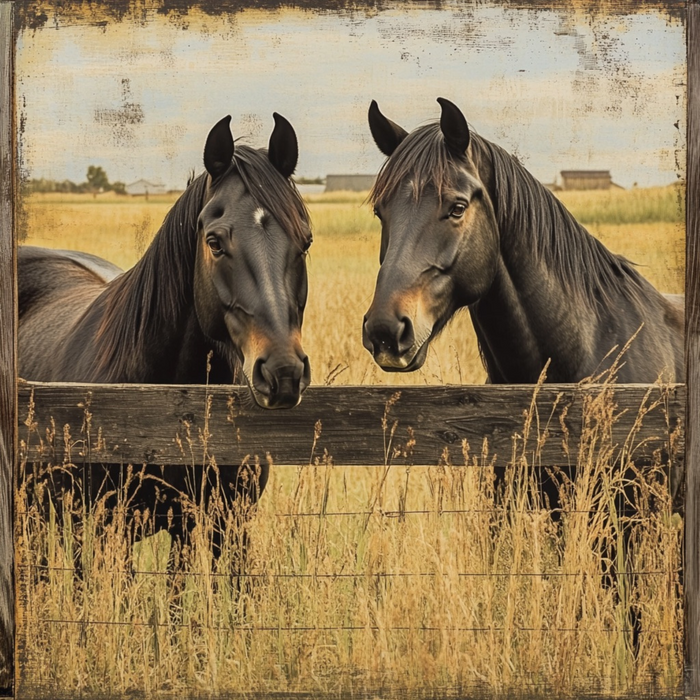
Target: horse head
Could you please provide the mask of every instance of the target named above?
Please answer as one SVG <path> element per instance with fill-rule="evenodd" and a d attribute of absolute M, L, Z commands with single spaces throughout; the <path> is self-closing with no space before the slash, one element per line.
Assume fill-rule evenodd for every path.
<path fill-rule="evenodd" d="M 439 121 L 421 127 L 410 133 L 384 116 L 374 100 L 369 108 L 369 125 L 377 146 L 388 157 L 369 196 L 382 226 L 379 270 L 374 297 L 363 323 L 363 344 L 385 371 L 413 371 L 423 366 L 430 342 L 440 332 L 457 309 L 475 303 L 488 290 L 495 276 L 499 252 L 498 227 L 487 185 L 488 175 L 482 177 L 470 145 L 470 131 L 462 112 L 448 100 L 439 97 L 442 113 Z"/>
<path fill-rule="evenodd" d="M 310 366 L 301 344 L 301 329 L 307 294 L 306 252 L 311 242 L 307 212 L 299 194 L 289 179 L 296 166 L 298 155 L 297 139 L 293 127 L 284 117 L 274 113 L 275 126 L 266 150 L 234 144 L 227 117 L 216 124 L 208 135 L 204 151 L 204 163 L 209 177 L 204 204 L 198 218 L 194 286 L 195 309 L 202 331 L 221 348 L 223 355 L 238 359 L 257 404 L 265 408 L 290 408 L 297 405 L 310 381 Z"/>

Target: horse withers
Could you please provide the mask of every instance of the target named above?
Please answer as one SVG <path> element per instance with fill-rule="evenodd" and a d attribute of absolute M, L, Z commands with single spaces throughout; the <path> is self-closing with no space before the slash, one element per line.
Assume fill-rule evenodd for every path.
<path fill-rule="evenodd" d="M 96 256 L 75 252 L 20 246 L 18 258 L 19 302 L 19 375 L 26 380 L 69 382 L 122 383 L 228 383 L 246 381 L 256 405 L 267 410 L 296 407 L 310 381 L 310 365 L 301 345 L 301 329 L 307 294 L 306 252 L 312 240 L 307 210 L 290 178 L 297 164 L 298 148 L 295 130 L 284 117 L 274 113 L 275 125 L 266 150 L 233 143 L 228 116 L 210 130 L 204 150 L 205 172 L 191 181 L 168 214 L 144 256 L 126 273 Z M 269 465 L 261 464 L 254 479 L 239 465 L 219 465 L 215 471 L 197 468 L 194 482 L 185 469 L 146 465 L 126 498 L 132 511 L 151 512 L 156 529 L 168 528 L 173 536 L 183 542 L 190 520 L 184 510 L 185 493 L 192 499 L 215 491 L 226 501 L 257 501 L 267 481 Z M 124 469 L 114 465 L 105 468 L 104 478 L 92 478 L 91 498 L 116 490 L 124 480 Z M 218 527 L 212 535 L 215 554 L 219 552 L 222 533 Z"/>

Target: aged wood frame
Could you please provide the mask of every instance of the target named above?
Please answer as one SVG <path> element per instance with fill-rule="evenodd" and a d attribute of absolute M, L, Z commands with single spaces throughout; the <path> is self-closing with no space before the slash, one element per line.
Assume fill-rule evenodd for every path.
<path fill-rule="evenodd" d="M 690 0 L 687 10 L 687 151 L 686 278 L 686 377 L 687 393 L 686 416 L 686 485 L 684 583 L 685 589 L 685 636 L 686 694 L 690 697 L 700 697 L 700 427 L 698 423 L 700 414 L 700 176 L 700 2 Z"/>
<path fill-rule="evenodd" d="M 17 127 L 14 100 L 14 66 L 16 1 L 0 0 L 0 224 L 0 653 L 0 688 L 10 688 L 13 680 L 14 608 L 12 593 L 12 517 L 13 467 L 17 453 L 18 417 L 16 359 L 16 263 L 15 202 L 17 193 L 16 144 Z M 685 690 L 687 697 L 700 697 L 700 424 L 700 229 L 700 0 L 687 0 L 687 100 L 688 106 L 687 141 L 686 338 L 687 380 L 685 394 L 681 386 L 673 395 L 674 416 L 686 415 L 685 471 L 686 477 L 684 586 L 686 623 L 685 646 L 686 669 Z M 88 393 L 153 391 L 166 406 L 173 391 L 188 394 L 185 403 L 198 400 L 198 389 L 137 387 L 100 389 L 73 386 L 68 394 L 74 398 L 77 392 Z M 58 385 L 25 387 L 19 388 L 23 402 L 32 390 L 59 402 L 63 389 Z M 486 387 L 477 391 L 455 391 L 454 401 L 461 401 L 468 392 L 479 405 L 498 389 Z M 126 450 L 120 457 L 149 459 L 145 453 L 149 437 L 145 435 L 144 440 Z M 358 389 L 356 399 L 372 397 L 375 406 L 387 400 L 386 392 Z M 511 389 L 510 398 L 519 406 L 528 401 L 531 391 Z M 331 401 L 322 388 L 308 394 L 317 401 L 315 410 Z M 551 391 L 567 390 L 572 401 L 576 398 L 570 387 L 547 387 L 542 393 L 551 398 Z M 353 462 L 352 451 L 336 455 L 338 459 Z M 75 402 L 69 397 L 66 410 L 75 410 Z M 644 390 L 633 388 L 635 402 Z M 445 434 L 444 443 L 454 442 L 452 436 Z M 173 408 L 169 416 L 177 422 L 177 413 Z M 471 429 L 484 430 L 483 421 Z M 310 420 L 309 415 L 299 413 L 299 419 Z M 155 461 L 165 453 L 150 455 Z M 365 455 L 355 458 L 367 464 Z M 509 429 L 501 424 L 503 436 Z"/>
<path fill-rule="evenodd" d="M 16 242 L 14 233 L 15 171 L 14 54 L 15 44 L 14 21 L 14 2 L 1 2 L 0 7 L 0 266 L 0 569 L 0 688 L 11 687 L 13 677 L 14 609 L 12 572 L 13 562 L 12 512 L 14 463 L 16 451 L 17 396 L 16 391 Z"/>

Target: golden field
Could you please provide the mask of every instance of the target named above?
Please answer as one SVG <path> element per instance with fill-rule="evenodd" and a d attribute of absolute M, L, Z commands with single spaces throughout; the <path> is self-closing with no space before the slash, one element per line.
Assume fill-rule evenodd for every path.
<path fill-rule="evenodd" d="M 433 346 L 423 369 L 407 375 L 382 373 L 360 342 L 362 319 L 371 302 L 379 261 L 379 226 L 362 194 L 339 192 L 307 197 L 315 236 L 308 261 L 309 298 L 303 331 L 303 345 L 310 359 L 314 383 L 325 383 L 332 375 L 336 384 L 457 384 L 482 383 L 486 379 L 467 312 L 460 312 Z M 684 292 L 684 228 L 682 212 L 682 191 L 674 186 L 641 190 L 559 193 L 565 204 L 606 246 L 636 262 L 645 276 L 661 291 L 672 293 Z M 109 193 L 102 195 L 32 195 L 25 200 L 27 244 L 83 250 L 105 258 L 126 269 L 136 262 L 154 235 L 176 196 L 142 198 L 120 197 Z"/>
<path fill-rule="evenodd" d="M 109 519 L 103 499 L 87 509 L 77 492 L 73 505 L 78 520 L 46 508 L 40 468 L 67 470 L 79 477 L 82 467 L 67 462 L 51 465 L 21 464 L 15 556 L 18 575 L 19 694 L 58 698 L 115 696 L 262 697 L 300 693 L 330 697 L 568 697 L 583 693 L 625 697 L 632 692 L 669 697 L 678 691 L 682 677 L 683 619 L 681 571 L 682 518 L 673 512 L 663 460 L 637 472 L 630 463 L 639 439 L 635 428 L 622 445 L 613 443 L 610 428 L 619 416 L 608 386 L 586 401 L 583 437 L 570 448 L 578 479 L 560 484 L 561 515 L 554 519 L 539 493 L 539 449 L 523 448 L 529 437 L 541 446 L 548 438 L 534 410 L 527 413 L 510 457 L 496 461 L 486 445 L 464 446 L 430 466 L 409 466 L 393 447 L 406 432 L 391 420 L 391 406 L 376 420 L 390 447 L 385 466 L 342 468 L 328 455 L 312 455 L 307 465 L 273 467 L 271 480 L 256 509 L 242 513 L 217 499 L 206 509 L 194 494 L 188 504 L 197 524 L 188 547 L 172 547 L 166 532 L 138 541 L 154 532 L 148 511 L 130 522 L 123 497 Z M 213 565 L 209 544 L 216 512 L 228 522 L 222 557 Z M 622 494 L 634 485 L 637 515 L 619 511 Z M 247 557 L 234 581 L 228 573 L 231 560 L 239 556 L 247 532 Z M 30 425 L 19 437 L 36 445 L 44 427 Z M 656 389 L 640 411 L 640 425 L 646 410 L 666 397 Z M 505 481 L 496 486 L 495 465 L 509 464 Z M 65 441 L 78 455 L 81 434 Z M 168 556 L 178 563 L 176 573 L 167 573 Z M 602 572 L 612 567 L 619 575 L 604 579 Z M 207 469 L 217 470 L 214 454 Z M 635 642 L 635 616 L 640 630 Z"/>
<path fill-rule="evenodd" d="M 667 484 L 667 465 L 660 459 L 641 472 L 630 462 L 639 438 L 634 430 L 623 446 L 612 442 L 611 428 L 618 414 L 608 384 L 586 402 L 581 442 L 568 446 L 578 479 L 560 484 L 563 512 L 556 518 L 541 501 L 538 485 L 538 452 L 522 448 L 528 437 L 547 441 L 547 429 L 530 410 L 509 458 L 496 461 L 486 442 L 437 457 L 433 466 L 410 466 L 392 446 L 399 434 L 389 406 L 376 422 L 388 445 L 385 466 L 368 468 L 335 466 L 331 455 L 315 453 L 310 435 L 308 464 L 275 467 L 263 497 L 241 526 L 240 513 L 215 500 L 208 511 L 194 498 L 190 506 L 198 524 L 187 548 L 173 547 L 164 533 L 136 542 L 153 531 L 147 513 L 136 524 L 127 520 L 121 507 L 109 521 L 100 502 L 89 511 L 76 497 L 77 522 L 44 505 L 38 469 L 75 469 L 71 463 L 35 465 L 22 461 L 17 499 L 16 553 L 21 601 L 17 639 L 24 651 L 19 690 L 43 689 L 54 697 L 74 697 L 77 693 L 226 696 L 305 693 L 349 697 L 432 697 L 602 694 L 608 696 L 637 691 L 667 696 L 678 691 L 682 673 L 683 610 L 680 573 L 682 521 L 673 511 Z M 309 197 L 315 239 L 309 260 L 310 290 L 303 337 L 316 383 L 483 383 L 484 376 L 467 313 L 456 319 L 436 343 L 423 370 L 410 375 L 382 375 L 360 343 L 361 318 L 370 302 L 378 263 L 378 226 L 359 195 L 348 193 Z M 684 239 L 680 201 L 675 187 L 640 192 L 562 193 L 562 198 L 586 224 L 606 245 L 641 264 L 647 277 L 665 292 L 682 292 Z M 173 199 L 148 201 L 110 197 L 35 195 L 26 200 L 27 243 L 87 250 L 127 267 L 135 262 Z M 213 512 L 223 513 L 229 523 L 222 559 L 214 566 L 209 548 Z M 244 529 L 249 539 L 248 556 L 236 582 L 223 572 L 241 547 Z M 30 414 L 19 439 L 36 444 L 46 427 L 33 425 Z M 633 485 L 638 515 L 619 512 L 620 497 Z M 639 414 L 640 425 L 649 406 L 664 400 L 663 390 L 654 390 Z M 78 451 L 80 425 L 63 439 Z M 600 571 L 610 565 L 622 574 L 605 583 Z M 495 468 L 508 463 L 507 477 L 496 487 Z M 633 640 L 631 609 L 639 613 L 640 634 Z M 177 574 L 166 571 L 169 553 L 181 563 Z"/>

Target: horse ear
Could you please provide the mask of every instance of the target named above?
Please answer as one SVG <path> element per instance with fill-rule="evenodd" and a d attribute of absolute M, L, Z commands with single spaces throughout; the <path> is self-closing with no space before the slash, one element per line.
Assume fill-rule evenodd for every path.
<path fill-rule="evenodd" d="M 296 167 L 298 160 L 298 144 L 296 135 L 293 127 L 287 119 L 275 112 L 273 116 L 275 122 L 275 126 L 270 138 L 268 150 L 268 157 L 270 161 L 274 166 L 285 178 L 289 178 L 293 173 Z"/>
<path fill-rule="evenodd" d="M 470 134 L 468 125 L 464 116 L 458 107 L 448 100 L 444 98 L 436 98 L 442 109 L 440 121 L 440 127 L 444 137 L 448 149 L 457 155 L 463 156 L 465 154 L 470 142 Z"/>
<path fill-rule="evenodd" d="M 211 130 L 207 138 L 204 151 L 204 164 L 206 169 L 211 176 L 215 178 L 227 171 L 231 164 L 234 151 L 234 142 L 230 127 L 231 116 L 229 115 L 219 121 Z"/>
<path fill-rule="evenodd" d="M 368 113 L 368 119 L 371 133 L 379 150 L 387 156 L 391 156 L 395 150 L 408 134 L 404 129 L 384 116 L 380 111 L 376 101 L 372 100 Z"/>

